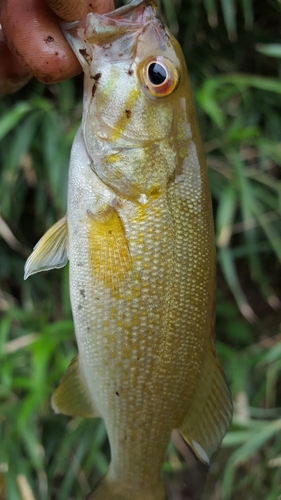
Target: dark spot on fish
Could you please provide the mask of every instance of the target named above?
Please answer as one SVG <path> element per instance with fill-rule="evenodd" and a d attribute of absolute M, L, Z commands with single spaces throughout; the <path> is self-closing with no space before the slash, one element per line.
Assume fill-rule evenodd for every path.
<path fill-rule="evenodd" d="M 127 436 L 124 437 L 125 441 L 127 440 Z"/>
<path fill-rule="evenodd" d="M 94 97 L 97 89 L 97 87 L 96 83 L 95 83 L 92 88 L 92 97 Z"/>
<path fill-rule="evenodd" d="M 131 69 L 128 70 L 128 74 L 129 76 L 133 75 L 133 70 Z"/>
<path fill-rule="evenodd" d="M 128 119 L 131 118 L 132 112 L 131 110 L 127 109 L 126 108 L 125 112 Z"/>
<path fill-rule="evenodd" d="M 58 52 L 55 52 L 56 57 L 58 54 Z"/>
<path fill-rule="evenodd" d="M 55 39 L 51 36 L 48 36 L 45 40 L 46 43 L 52 43 L 54 40 Z"/>
<path fill-rule="evenodd" d="M 88 333 L 90 332 L 90 328 L 89 325 L 86 329 Z"/>
<path fill-rule="evenodd" d="M 99 297 L 95 297 L 96 300 L 100 300 L 100 298 Z"/>
<path fill-rule="evenodd" d="M 82 262 L 78 263 L 77 264 L 78 267 L 83 267 L 84 265 L 84 263 L 80 263 Z"/>
<path fill-rule="evenodd" d="M 119 53 L 118 56 L 118 57 L 122 57 L 124 54 L 123 53 Z"/>
<path fill-rule="evenodd" d="M 80 303 L 78 306 L 78 310 L 79 312 L 82 308 L 82 305 Z"/>
<path fill-rule="evenodd" d="M 97 73 L 96 75 L 89 77 L 92 79 L 94 79 L 96 83 L 93 85 L 92 90 L 92 97 L 94 97 L 96 92 L 97 86 L 97 84 L 102 75 L 101 73 Z"/>
<path fill-rule="evenodd" d="M 89 7 L 92 8 L 92 4 L 90 3 L 89 2 Z"/>
<path fill-rule="evenodd" d="M 86 290 L 82 289 L 80 291 L 81 296 L 85 298 L 85 291 Z"/>
<path fill-rule="evenodd" d="M 92 60 L 90 53 L 89 55 L 86 49 L 79 49 L 79 53 L 84 57 L 85 61 L 89 63 L 89 62 L 93 61 Z"/>
<path fill-rule="evenodd" d="M 116 391 L 116 394 L 119 398 L 119 393 L 120 392 Z"/>
<path fill-rule="evenodd" d="M 92 78 L 97 82 L 98 82 L 102 75 L 102 73 L 98 72 L 100 73 L 98 73 L 92 77 L 90 78 Z"/>
<path fill-rule="evenodd" d="M 112 234 L 112 230 L 110 230 L 109 229 L 108 234 Z"/>

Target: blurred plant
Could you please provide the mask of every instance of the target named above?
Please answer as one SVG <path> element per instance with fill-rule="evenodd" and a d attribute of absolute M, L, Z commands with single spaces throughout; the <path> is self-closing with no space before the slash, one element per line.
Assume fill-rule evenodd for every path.
<path fill-rule="evenodd" d="M 218 253 L 218 299 L 217 316 L 218 352 L 227 374 L 235 401 L 235 415 L 232 426 L 213 464 L 206 486 L 206 499 L 281 500 L 281 387 L 280 383 L 281 359 L 280 335 L 281 187 L 280 162 L 281 158 L 280 5 L 279 0 L 268 0 L 262 3 L 254 0 L 160 0 L 160 11 L 183 47 L 191 76 L 210 169 L 210 178 L 213 197 Z M 69 151 L 81 116 L 82 85 L 79 79 L 46 88 L 34 80 L 19 93 L 0 100 L 0 313 L 0 353 L 1 361 L 0 384 L 0 499 L 82 500 L 97 477 L 105 471 L 109 453 L 108 445 L 102 423 L 52 415 L 49 403 L 50 395 L 76 352 L 68 293 L 68 269 L 37 275 L 23 283 L 23 263 L 42 233 L 65 213 Z M 164 469 L 170 472 L 182 466 L 171 447 L 168 456 L 172 460 Z"/>

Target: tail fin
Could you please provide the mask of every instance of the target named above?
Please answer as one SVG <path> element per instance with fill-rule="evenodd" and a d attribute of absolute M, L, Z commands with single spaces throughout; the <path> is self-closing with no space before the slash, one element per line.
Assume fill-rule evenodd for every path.
<path fill-rule="evenodd" d="M 144 488 L 140 489 L 135 489 L 133 485 L 128 485 L 128 483 L 120 483 L 109 481 L 106 475 L 98 484 L 94 491 L 87 497 L 87 500 L 165 500 L 165 495 L 163 485 L 160 483 L 153 491 L 149 491 Z"/>

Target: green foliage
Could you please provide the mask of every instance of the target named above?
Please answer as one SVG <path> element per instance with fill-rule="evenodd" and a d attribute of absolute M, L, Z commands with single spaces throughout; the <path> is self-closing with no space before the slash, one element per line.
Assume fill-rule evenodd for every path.
<path fill-rule="evenodd" d="M 218 353 L 230 383 L 235 405 L 235 418 L 209 473 L 204 499 L 281 500 L 281 395 L 280 380 L 281 364 L 280 299 L 281 227 L 281 161 L 280 2 L 276 0 L 260 2 L 252 0 L 161 0 L 160 13 L 179 40 L 184 50 L 191 78 L 209 165 L 214 208 L 218 257 L 218 300 L 217 313 Z M 65 214 L 69 152 L 81 115 L 82 79 L 48 87 L 34 81 L 15 96 L 6 97 L 0 101 L 0 356 L 0 499 L 82 500 L 96 480 L 107 468 L 109 449 L 103 425 L 99 422 L 55 416 L 50 409 L 50 395 L 76 352 L 68 293 L 68 269 L 37 275 L 23 283 L 23 264 L 30 250 L 48 227 Z M 170 472 L 181 466 L 179 460 L 171 459 L 164 469 Z M 174 449 L 169 449 L 169 457 L 175 457 Z"/>

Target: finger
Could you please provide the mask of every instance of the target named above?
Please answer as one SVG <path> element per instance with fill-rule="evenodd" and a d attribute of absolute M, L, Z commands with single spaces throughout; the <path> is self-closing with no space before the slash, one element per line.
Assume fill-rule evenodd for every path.
<path fill-rule="evenodd" d="M 15 92 L 25 85 L 29 80 L 32 76 L 18 61 L 13 55 L 5 43 L 3 35 L 2 30 L 0 30 L 0 59 L 1 63 L 0 68 L 0 94 L 3 95 Z"/>
<path fill-rule="evenodd" d="M 100 14 L 109 12 L 114 9 L 114 0 L 79 0 L 81 1 L 73 0 L 46 0 L 51 9 L 55 12 L 57 16 L 66 21 L 73 21 L 84 18 L 89 12 L 95 12 Z"/>
<path fill-rule="evenodd" d="M 3 32 L 7 44 L 12 52 L 23 66 L 33 75 L 41 81 L 47 83 L 55 83 L 74 76 L 81 71 L 81 67 L 76 57 L 69 46 L 59 28 L 56 16 L 42 0 L 6 0 L 2 8 L 1 15 L 1 20 Z"/>

